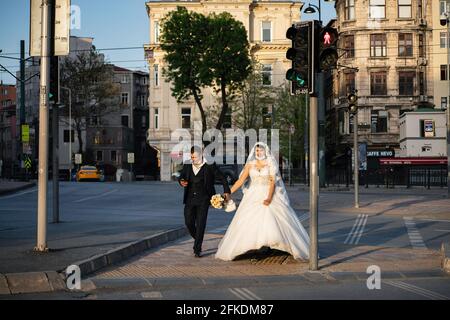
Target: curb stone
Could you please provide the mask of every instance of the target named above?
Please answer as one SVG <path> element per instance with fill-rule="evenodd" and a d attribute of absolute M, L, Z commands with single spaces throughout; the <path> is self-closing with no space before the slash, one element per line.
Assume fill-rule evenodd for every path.
<path fill-rule="evenodd" d="M 103 268 L 126 260 L 133 256 L 142 252 L 162 245 L 166 243 L 186 236 L 188 233 L 186 227 L 182 227 L 153 235 L 109 251 L 103 254 L 100 254 L 79 262 L 74 263 L 71 265 L 78 265 L 80 269 L 82 277 L 95 272 Z M 65 270 L 58 271 L 54 271 L 0 274 L 0 295 L 11 295 L 29 293 L 41 293 L 68 290 L 66 286 L 66 277 Z M 92 291 L 96 288 L 95 284 L 91 281 L 82 280 L 82 285 L 86 285 L 86 290 Z"/>
<path fill-rule="evenodd" d="M 442 243 L 441 248 L 441 266 L 444 272 L 450 273 L 450 243 Z"/>

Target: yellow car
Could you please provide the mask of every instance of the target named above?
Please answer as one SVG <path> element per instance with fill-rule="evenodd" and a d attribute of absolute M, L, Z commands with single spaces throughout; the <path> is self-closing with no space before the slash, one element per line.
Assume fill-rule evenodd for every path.
<path fill-rule="evenodd" d="M 76 175 L 76 179 L 78 182 L 82 180 L 93 180 L 100 181 L 101 179 L 101 174 L 99 170 L 94 166 L 82 166 Z"/>

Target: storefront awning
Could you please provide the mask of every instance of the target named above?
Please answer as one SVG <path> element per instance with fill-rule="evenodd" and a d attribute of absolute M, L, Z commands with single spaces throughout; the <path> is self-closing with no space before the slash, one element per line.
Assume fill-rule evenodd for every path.
<path fill-rule="evenodd" d="M 379 159 L 380 163 L 380 165 L 443 165 L 447 164 L 447 158 L 443 157 L 435 158 L 422 158 L 418 157 L 416 158 L 381 158 Z"/>

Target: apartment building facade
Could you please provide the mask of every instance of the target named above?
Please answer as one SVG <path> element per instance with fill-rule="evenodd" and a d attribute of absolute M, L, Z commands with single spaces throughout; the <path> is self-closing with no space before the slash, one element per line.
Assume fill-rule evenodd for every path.
<path fill-rule="evenodd" d="M 245 26 L 252 53 L 258 62 L 262 64 L 264 80 L 268 86 L 281 86 L 286 83 L 285 74 L 292 62 L 286 59 L 286 52 L 292 43 L 286 37 L 286 30 L 295 22 L 300 21 L 300 11 L 303 4 L 299 1 L 241 0 L 213 1 L 200 0 L 196 1 L 150 1 L 145 4 L 150 22 L 150 44 L 145 46 L 146 55 L 149 67 L 150 79 L 149 89 L 150 97 L 149 103 L 150 109 L 150 127 L 148 133 L 148 143 L 156 150 L 160 164 L 160 179 L 168 182 L 177 168 L 171 157 L 171 150 L 176 143 L 171 141 L 171 133 L 178 128 L 193 130 L 195 121 L 201 121 L 200 113 L 193 100 L 189 100 L 178 103 L 171 95 L 170 83 L 163 80 L 162 73 L 164 66 L 164 53 L 160 48 L 158 39 L 160 32 L 161 21 L 167 13 L 175 9 L 179 6 L 184 6 L 189 10 L 204 14 L 226 12 L 231 14 Z M 217 104 L 217 97 L 211 88 L 207 88 L 202 91 L 204 97 L 202 103 L 207 108 Z"/>
<path fill-rule="evenodd" d="M 399 150 L 399 119 L 403 112 L 416 109 L 422 106 L 433 106 L 438 98 L 435 93 L 434 44 L 433 30 L 435 21 L 432 8 L 437 1 L 419 0 L 337 0 L 335 5 L 337 14 L 336 25 L 340 33 L 339 46 L 342 50 L 342 56 L 339 61 L 339 66 L 335 72 L 335 102 L 333 111 L 335 138 L 334 143 L 341 152 L 345 153 L 353 142 L 353 119 L 348 112 L 347 96 L 352 90 L 357 89 L 359 110 L 357 122 L 360 143 L 367 143 L 368 151 Z"/>

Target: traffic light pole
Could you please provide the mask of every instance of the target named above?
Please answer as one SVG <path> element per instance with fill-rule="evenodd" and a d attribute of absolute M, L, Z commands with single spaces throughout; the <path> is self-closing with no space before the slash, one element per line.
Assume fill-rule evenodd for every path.
<path fill-rule="evenodd" d="M 354 129 L 354 184 L 355 208 L 359 208 L 359 158 L 358 137 L 358 113 L 356 112 L 353 117 L 354 117 L 353 121 Z"/>
<path fill-rule="evenodd" d="M 48 251 L 47 244 L 47 195 L 48 173 L 48 129 L 49 107 L 49 88 L 50 80 L 49 76 L 50 70 L 50 59 L 51 21 L 50 17 L 52 8 L 52 1 L 43 1 L 42 4 L 41 49 L 40 84 L 39 123 L 40 127 L 39 134 L 39 154 L 38 177 L 38 206 L 37 229 L 37 244 L 34 250 L 40 252 L 44 252 Z"/>
<path fill-rule="evenodd" d="M 53 216 L 53 223 L 59 223 L 59 147 L 58 149 L 59 141 L 59 118 L 58 116 L 59 112 L 57 103 L 53 103 L 52 114 L 52 127 L 53 131 L 52 136 L 53 136 L 52 157 L 53 158 L 52 171 L 53 199 L 52 197 L 53 208 L 52 212 Z"/>
<path fill-rule="evenodd" d="M 310 176 L 310 250 L 309 254 L 310 258 L 309 263 L 310 270 L 314 271 L 318 270 L 318 205 L 319 183 L 319 172 L 318 167 L 319 163 L 318 158 L 318 100 L 317 96 L 310 96 L 310 128 L 309 132 L 310 140 L 309 146 L 310 168 L 309 172 Z"/>

